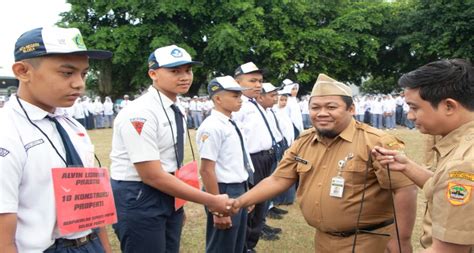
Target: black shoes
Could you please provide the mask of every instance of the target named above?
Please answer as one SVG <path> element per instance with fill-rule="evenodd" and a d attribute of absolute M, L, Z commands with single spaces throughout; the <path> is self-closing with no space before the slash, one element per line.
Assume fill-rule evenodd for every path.
<path fill-rule="evenodd" d="M 262 230 L 267 233 L 278 234 L 282 232 L 282 228 L 272 227 L 266 224 L 265 223 Z"/>
<path fill-rule="evenodd" d="M 247 248 L 246 253 L 255 253 L 258 252 L 254 249 L 248 249 Z"/>
<path fill-rule="evenodd" d="M 267 213 L 267 216 L 265 216 L 271 219 L 275 219 L 279 220 L 283 218 L 283 216 L 274 212 L 270 209 Z"/>
<path fill-rule="evenodd" d="M 288 213 L 288 211 L 274 206 L 275 207 L 273 207 L 269 210 L 272 211 L 278 214 L 283 215 Z"/>
<path fill-rule="evenodd" d="M 269 233 L 264 231 L 265 230 L 262 230 L 260 235 L 260 239 L 267 241 L 273 241 L 281 239 L 279 237 L 279 236 L 273 233 Z"/>

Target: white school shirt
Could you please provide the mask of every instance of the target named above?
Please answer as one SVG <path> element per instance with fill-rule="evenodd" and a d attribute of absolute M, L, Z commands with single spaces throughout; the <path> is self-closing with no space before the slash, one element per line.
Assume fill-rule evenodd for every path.
<path fill-rule="evenodd" d="M 293 142 L 295 137 L 294 136 L 294 132 L 293 125 L 285 109 L 286 108 L 279 108 L 277 104 L 273 109 L 275 112 L 279 121 L 279 123 L 282 133 L 290 146 Z"/>
<path fill-rule="evenodd" d="M 272 140 L 268 130 L 262 116 L 258 110 L 254 103 L 250 102 L 249 98 L 243 95 L 242 96 L 242 100 L 243 100 L 241 109 L 237 112 L 232 112 L 232 117 L 237 124 L 239 126 L 248 146 L 248 152 L 251 154 L 266 150 L 272 149 Z M 263 108 L 257 104 L 264 114 L 265 115 Z"/>
<path fill-rule="evenodd" d="M 276 112 L 274 117 L 273 114 L 274 113 L 271 108 L 267 108 L 265 111 L 268 122 L 271 130 L 276 142 L 279 142 L 283 140 L 283 135 L 281 131 L 281 128 L 280 123 L 279 121 L 277 126 L 277 123 L 278 119 L 276 114 Z M 278 128 L 279 126 L 280 128 L 280 129 Z"/>
<path fill-rule="evenodd" d="M 82 237 L 92 232 L 90 229 L 77 233 L 60 236 L 56 224 L 56 211 L 51 169 L 67 167 L 57 154 L 45 136 L 34 126 L 29 122 L 15 97 L 13 97 L 0 113 L 0 165 L 0 213 L 17 213 L 17 225 L 15 239 L 15 243 L 19 252 L 33 253 L 42 252 L 52 245 L 57 238 L 65 238 L 72 239 Z M 56 109 L 55 114 L 51 114 L 27 102 L 20 99 L 23 106 L 31 120 L 47 135 L 63 158 L 65 158 L 65 150 L 59 134 L 54 123 L 44 117 L 48 115 L 57 119 L 68 134 L 85 167 L 94 167 L 94 148 L 84 127 L 71 117 L 64 115 L 64 109 Z"/>
<path fill-rule="evenodd" d="M 106 102 L 103 103 L 104 113 L 104 115 L 113 115 L 114 113 L 114 109 L 113 111 L 114 104 L 111 102 L 106 101 Z"/>
<path fill-rule="evenodd" d="M 149 161 L 160 161 L 163 169 L 167 172 L 174 172 L 177 168 L 177 164 L 175 150 L 174 146 L 177 142 L 177 133 L 174 112 L 171 108 L 173 101 L 161 92 L 160 93 L 152 86 L 150 86 L 147 93 L 132 102 L 126 107 L 121 110 L 114 121 L 114 126 L 112 144 L 112 150 L 110 154 L 111 162 L 111 178 L 115 180 L 132 181 L 142 181 L 134 165 L 135 163 Z M 185 120 L 183 117 L 184 135 L 183 137 L 186 142 L 186 127 Z M 160 101 L 160 95 L 163 102 L 163 106 Z"/>
<path fill-rule="evenodd" d="M 248 177 L 248 172 L 244 166 L 244 162 L 240 139 L 238 134 L 234 126 L 229 120 L 230 118 L 218 111 L 212 109 L 210 116 L 206 118 L 197 130 L 196 138 L 196 142 L 198 146 L 201 159 L 207 159 L 216 162 L 215 172 L 218 183 L 240 183 L 246 181 Z M 253 171 L 252 163 L 244 139 L 244 145 L 247 151 L 246 155 Z"/>
<path fill-rule="evenodd" d="M 298 102 L 296 97 L 289 96 L 288 99 L 286 107 L 285 107 L 287 111 L 288 115 L 292 121 L 293 125 L 298 129 L 300 133 L 304 130 L 302 115 Z"/>

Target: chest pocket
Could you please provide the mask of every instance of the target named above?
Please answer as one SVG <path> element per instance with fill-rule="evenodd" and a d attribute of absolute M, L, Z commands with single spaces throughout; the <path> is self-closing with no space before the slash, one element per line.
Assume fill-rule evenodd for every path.
<path fill-rule="evenodd" d="M 363 185 L 365 181 L 366 175 L 367 166 L 367 162 L 356 158 L 356 159 L 349 161 L 343 171 L 342 174 L 347 184 L 358 185 Z M 367 178 L 368 183 L 371 179 L 375 178 L 375 175 L 372 168 L 371 165 L 368 169 Z"/>

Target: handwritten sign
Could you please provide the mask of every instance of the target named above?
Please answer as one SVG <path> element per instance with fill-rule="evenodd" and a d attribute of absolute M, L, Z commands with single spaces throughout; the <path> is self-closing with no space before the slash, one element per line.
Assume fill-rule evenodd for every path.
<path fill-rule="evenodd" d="M 117 219 L 116 211 L 107 168 L 53 168 L 52 170 L 58 226 L 61 234 L 63 235 L 94 228 L 101 226 L 116 223 Z"/>
<path fill-rule="evenodd" d="M 193 161 L 185 165 L 175 172 L 175 176 L 181 180 L 189 185 L 199 189 L 198 168 L 197 161 Z M 175 210 L 177 210 L 183 206 L 187 201 L 179 198 L 175 198 Z"/>

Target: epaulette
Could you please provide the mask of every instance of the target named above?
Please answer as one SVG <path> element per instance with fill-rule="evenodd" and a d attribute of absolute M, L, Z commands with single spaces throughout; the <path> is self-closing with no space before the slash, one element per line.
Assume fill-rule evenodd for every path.
<path fill-rule="evenodd" d="M 298 139 L 305 136 L 309 135 L 316 132 L 316 129 L 314 128 L 309 128 L 311 129 L 307 129 L 301 132 L 301 134 L 295 139 Z"/>
<path fill-rule="evenodd" d="M 356 121 L 355 127 L 358 129 L 362 129 L 367 132 L 378 136 L 382 136 L 386 134 L 385 132 L 381 130 L 374 127 L 372 127 L 369 125 L 368 124 Z"/>

